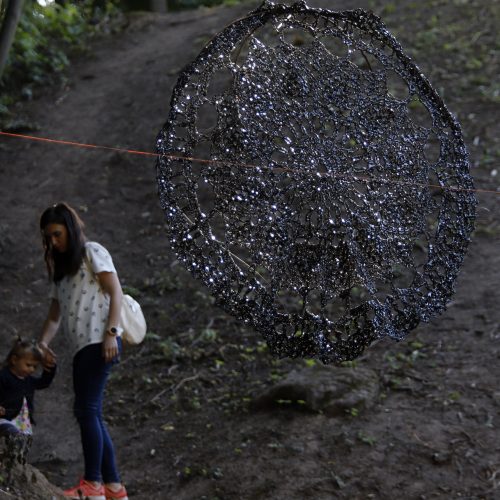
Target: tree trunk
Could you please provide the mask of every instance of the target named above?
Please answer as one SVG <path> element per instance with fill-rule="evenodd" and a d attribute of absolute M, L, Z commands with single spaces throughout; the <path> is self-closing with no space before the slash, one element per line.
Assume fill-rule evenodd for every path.
<path fill-rule="evenodd" d="M 23 0 L 9 0 L 2 25 L 0 31 L 0 79 L 1 79 L 8 55 L 10 49 L 14 38 L 15 33 L 22 11 Z"/>

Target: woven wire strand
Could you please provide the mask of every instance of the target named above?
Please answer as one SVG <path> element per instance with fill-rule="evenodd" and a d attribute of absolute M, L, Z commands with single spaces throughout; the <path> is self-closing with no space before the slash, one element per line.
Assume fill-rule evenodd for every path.
<path fill-rule="evenodd" d="M 309 8 L 303 1 L 290 6 L 267 3 L 221 31 L 182 73 L 173 91 L 169 118 L 158 136 L 157 174 L 160 202 L 167 218 L 168 236 L 180 262 L 208 287 L 220 307 L 260 331 L 274 356 L 318 358 L 327 364 L 356 359 L 371 342 L 387 336 L 400 340 L 421 322 L 442 311 L 449 299 L 473 229 L 476 203 L 466 149 L 459 124 L 415 64 L 409 59 L 378 17 L 363 10 L 339 12 Z M 200 164 L 191 158 L 211 159 Z"/>

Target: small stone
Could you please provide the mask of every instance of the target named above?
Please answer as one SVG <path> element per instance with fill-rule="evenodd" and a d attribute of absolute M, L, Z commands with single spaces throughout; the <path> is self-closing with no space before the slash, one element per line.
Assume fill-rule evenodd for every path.
<path fill-rule="evenodd" d="M 445 451 L 441 451 L 439 452 L 435 452 L 432 456 L 432 460 L 435 464 L 440 465 L 446 464 L 451 462 L 451 455 L 449 452 Z"/>

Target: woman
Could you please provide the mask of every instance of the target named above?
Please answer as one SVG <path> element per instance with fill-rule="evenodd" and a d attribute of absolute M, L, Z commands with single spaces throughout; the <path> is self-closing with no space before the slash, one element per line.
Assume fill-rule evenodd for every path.
<path fill-rule="evenodd" d="M 51 295 L 52 300 L 39 342 L 47 362 L 55 362 L 55 356 L 49 345 L 62 322 L 64 332 L 71 344 L 73 355 L 73 382 L 75 397 L 74 412 L 80 428 L 85 467 L 85 474 L 79 485 L 64 492 L 67 498 L 78 499 L 82 497 L 94 500 L 128 500 L 127 493 L 121 482 L 115 460 L 114 448 L 102 416 L 102 409 L 104 390 L 112 365 L 117 362 L 121 349 L 121 330 L 119 323 L 122 295 L 122 289 L 110 255 L 99 243 L 86 241 L 83 231 L 84 225 L 74 210 L 66 203 L 59 203 L 46 209 L 41 216 L 40 223 L 47 267 L 49 277 L 52 282 Z"/>

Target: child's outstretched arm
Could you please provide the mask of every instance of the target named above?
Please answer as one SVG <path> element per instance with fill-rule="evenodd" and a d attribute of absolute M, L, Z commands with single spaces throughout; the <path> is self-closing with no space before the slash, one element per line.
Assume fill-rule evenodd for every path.
<path fill-rule="evenodd" d="M 55 364 L 50 367 L 44 367 L 41 377 L 34 377 L 34 389 L 38 390 L 47 388 L 52 382 L 56 373 L 56 366 Z"/>

